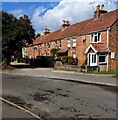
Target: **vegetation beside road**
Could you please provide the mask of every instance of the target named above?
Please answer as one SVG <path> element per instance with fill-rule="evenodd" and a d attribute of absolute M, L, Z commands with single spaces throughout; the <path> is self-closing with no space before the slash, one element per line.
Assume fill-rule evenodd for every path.
<path fill-rule="evenodd" d="M 106 72 L 104 71 L 102 72 L 91 72 L 91 74 L 95 74 L 106 75 L 111 75 L 117 77 L 118 77 L 118 71 L 110 71 Z"/>
<path fill-rule="evenodd" d="M 2 62 L 5 64 L 9 65 L 11 61 L 11 57 L 13 60 L 13 56 L 17 55 L 22 49 L 22 47 L 26 46 L 27 45 L 32 43 L 34 38 L 35 38 L 35 30 L 34 30 L 30 20 L 28 16 L 26 15 L 24 15 L 18 19 L 14 15 L 6 13 L 6 12 L 3 11 L 1 12 L 2 16 Z"/>

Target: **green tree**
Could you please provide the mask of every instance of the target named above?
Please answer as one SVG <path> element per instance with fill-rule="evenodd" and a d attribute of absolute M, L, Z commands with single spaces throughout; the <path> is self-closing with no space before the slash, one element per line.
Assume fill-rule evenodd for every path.
<path fill-rule="evenodd" d="M 55 57 L 56 56 L 58 51 L 59 51 L 59 48 L 55 48 L 51 49 L 51 53 L 53 57 L 54 56 Z"/>
<path fill-rule="evenodd" d="M 33 42 L 33 40 L 35 37 L 35 30 L 34 30 L 30 21 L 30 20 L 27 15 L 23 15 L 25 16 L 18 18 L 20 19 L 15 18 L 12 14 L 8 14 L 8 13 L 2 11 L 2 57 L 5 63 L 8 64 L 10 63 L 11 57 L 13 55 L 17 54 L 22 47 Z"/>

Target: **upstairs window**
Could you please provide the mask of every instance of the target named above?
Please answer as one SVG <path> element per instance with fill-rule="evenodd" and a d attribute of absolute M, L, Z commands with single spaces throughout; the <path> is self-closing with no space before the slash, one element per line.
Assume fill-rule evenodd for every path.
<path fill-rule="evenodd" d="M 68 39 L 67 43 L 67 47 L 70 48 L 70 39 Z"/>
<path fill-rule="evenodd" d="M 101 41 L 101 34 L 99 33 L 93 33 L 91 36 L 91 41 L 92 43 L 96 43 Z"/>
<path fill-rule="evenodd" d="M 50 48 L 50 43 L 48 43 L 48 51 Z"/>
<path fill-rule="evenodd" d="M 72 46 L 75 47 L 76 47 L 76 38 L 73 38 L 72 42 Z"/>
<path fill-rule="evenodd" d="M 59 48 L 63 47 L 61 45 L 61 39 L 59 42 Z"/>
<path fill-rule="evenodd" d="M 44 49 L 46 52 L 46 42 L 44 45 Z"/>
<path fill-rule="evenodd" d="M 41 50 L 41 45 L 39 45 L 38 48 L 38 50 Z"/>
<path fill-rule="evenodd" d="M 57 42 L 56 40 L 55 44 L 55 48 L 57 48 L 58 47 Z"/>

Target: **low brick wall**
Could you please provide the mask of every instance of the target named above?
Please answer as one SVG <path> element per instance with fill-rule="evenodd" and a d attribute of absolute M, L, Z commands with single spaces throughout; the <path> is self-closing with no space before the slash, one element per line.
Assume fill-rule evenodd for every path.
<path fill-rule="evenodd" d="M 65 70 L 69 71 L 82 72 L 87 72 L 85 73 L 90 72 L 94 72 L 92 71 L 97 72 L 99 71 L 99 67 L 97 66 L 89 67 L 91 66 L 80 67 L 77 65 L 70 65 L 62 64 L 62 62 L 60 61 L 56 61 L 54 65 L 54 68 Z"/>
<path fill-rule="evenodd" d="M 62 64 L 62 62 L 60 61 L 56 61 L 54 65 L 54 68 L 65 70 L 70 71 L 81 72 L 81 68 L 79 67 L 77 66 L 79 65 L 70 65 Z"/>
<path fill-rule="evenodd" d="M 86 66 L 85 68 L 86 72 L 99 72 L 99 67 L 97 66 L 93 66 L 89 67 L 91 66 Z"/>

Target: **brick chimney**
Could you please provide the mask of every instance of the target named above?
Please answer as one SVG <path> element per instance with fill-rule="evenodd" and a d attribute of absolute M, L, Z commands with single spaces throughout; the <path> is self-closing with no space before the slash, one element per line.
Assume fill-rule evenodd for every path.
<path fill-rule="evenodd" d="M 96 7 L 96 11 L 94 13 L 94 19 L 99 19 L 99 17 L 100 17 L 106 13 L 108 12 L 105 10 L 104 9 L 104 5 L 100 5 L 102 6 L 99 5 L 97 6 Z"/>
<path fill-rule="evenodd" d="M 64 29 L 68 27 L 69 25 L 70 27 L 70 22 L 68 21 L 63 20 L 62 23 L 62 29 Z"/>
<path fill-rule="evenodd" d="M 44 35 L 46 35 L 50 33 L 50 29 L 46 28 L 45 28 L 43 32 Z"/>

